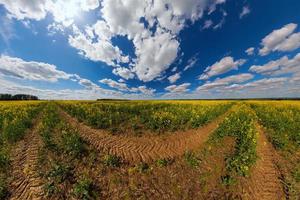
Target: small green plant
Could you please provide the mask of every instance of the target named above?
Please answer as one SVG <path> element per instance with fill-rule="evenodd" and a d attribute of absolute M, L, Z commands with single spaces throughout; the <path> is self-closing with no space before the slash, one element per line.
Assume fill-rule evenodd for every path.
<path fill-rule="evenodd" d="M 292 174 L 293 178 L 297 181 L 295 182 L 300 182 L 300 165 L 299 165 L 293 170 Z"/>
<path fill-rule="evenodd" d="M 146 163 L 143 162 L 139 164 L 136 166 L 138 172 L 143 173 L 145 173 L 149 171 L 150 170 L 150 166 Z"/>
<path fill-rule="evenodd" d="M 226 176 L 222 176 L 221 179 L 221 183 L 226 186 L 230 186 L 235 184 L 236 182 L 236 178 L 235 180 L 232 176 L 228 175 L 224 175 Z"/>
<path fill-rule="evenodd" d="M 74 196 L 79 199 L 86 200 L 88 200 L 95 199 L 95 195 L 93 191 L 93 185 L 92 180 L 91 180 L 88 178 L 84 178 L 80 180 L 75 184 L 75 185 L 73 189 Z"/>
<path fill-rule="evenodd" d="M 163 158 L 165 159 L 160 159 L 156 161 L 156 165 L 159 167 L 164 167 L 168 165 L 172 162 L 170 159 L 167 159 Z"/>
<path fill-rule="evenodd" d="M 0 199 L 5 199 L 5 198 L 8 194 L 7 186 L 5 180 L 4 182 L 3 178 L 0 178 Z"/>
<path fill-rule="evenodd" d="M 61 145 L 62 143 L 62 148 L 64 151 L 66 153 L 72 156 L 77 158 L 81 156 L 84 152 L 84 145 L 83 141 L 77 132 L 73 130 L 69 131 L 63 130 L 62 133 L 62 140 Z"/>
<path fill-rule="evenodd" d="M 189 151 L 187 151 L 186 153 L 185 151 L 184 158 L 185 160 L 188 165 L 192 167 L 196 167 L 199 166 L 199 161 L 198 159 L 193 152 Z"/>
<path fill-rule="evenodd" d="M 45 184 L 43 189 L 44 189 L 45 194 L 48 198 L 49 197 L 55 194 L 56 192 L 57 194 L 58 188 L 54 185 L 56 184 L 52 181 L 49 181 L 51 182 Z"/>
<path fill-rule="evenodd" d="M 53 180 L 59 183 L 63 183 L 62 182 L 67 179 L 68 175 L 69 177 L 71 173 L 71 170 L 69 166 L 63 164 L 57 163 L 53 165 L 51 170 L 48 172 L 47 177 L 50 178 L 55 179 Z"/>
<path fill-rule="evenodd" d="M 108 154 L 110 155 L 105 155 L 103 159 L 103 161 L 106 166 L 113 167 L 119 167 L 121 164 L 121 158 L 115 155 L 112 155 Z"/>
<path fill-rule="evenodd" d="M 4 169 L 9 165 L 10 161 L 9 156 L 7 152 L 2 150 L 1 152 L 0 150 L 0 169 L 2 170 Z"/>
<path fill-rule="evenodd" d="M 46 129 L 44 129 L 41 133 L 42 139 L 44 143 L 45 148 L 49 149 L 50 150 L 54 150 L 56 149 L 56 145 L 53 140 L 52 137 L 51 132 L 50 134 L 50 130 Z"/>

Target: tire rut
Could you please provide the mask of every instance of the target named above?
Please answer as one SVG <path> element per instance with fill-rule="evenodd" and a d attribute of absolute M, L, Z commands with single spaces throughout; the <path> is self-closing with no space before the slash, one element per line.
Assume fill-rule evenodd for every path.
<path fill-rule="evenodd" d="M 281 183 L 281 174 L 276 164 L 278 162 L 279 156 L 273 147 L 268 141 L 263 128 L 257 124 L 257 129 L 258 133 L 257 138 L 257 149 L 258 159 L 254 167 L 251 175 L 247 181 L 246 191 L 248 190 L 245 195 L 245 199 L 253 199 L 258 200 L 262 199 L 267 200 L 279 200 L 286 199 L 283 186 Z"/>
<path fill-rule="evenodd" d="M 178 132 L 169 135 L 157 136 L 134 137 L 126 136 L 114 136 L 103 130 L 94 129 L 80 122 L 62 110 L 60 111 L 61 116 L 69 123 L 78 130 L 82 138 L 99 150 L 103 150 L 107 152 L 111 152 L 120 157 L 124 160 L 131 163 L 150 162 L 163 158 L 171 158 L 183 155 L 186 150 L 195 150 L 208 139 L 209 135 L 214 131 L 225 116 L 225 114 L 219 117 L 201 128 Z"/>
<path fill-rule="evenodd" d="M 40 121 L 40 115 L 38 119 L 34 124 L 33 128 L 26 133 L 23 139 L 16 144 L 16 147 L 12 153 L 12 180 L 10 185 L 11 191 L 11 195 L 9 199 L 14 200 L 36 200 L 43 199 L 42 181 L 37 173 L 38 151 L 42 143 L 38 131 L 38 125 Z"/>

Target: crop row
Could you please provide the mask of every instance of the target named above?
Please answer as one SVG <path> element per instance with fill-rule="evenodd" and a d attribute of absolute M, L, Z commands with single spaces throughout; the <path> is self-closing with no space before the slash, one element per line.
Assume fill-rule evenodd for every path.
<path fill-rule="evenodd" d="M 0 199 L 4 197 L 7 193 L 6 184 L 6 180 L 8 171 L 8 167 L 10 162 L 10 153 L 11 145 L 15 143 L 23 137 L 26 130 L 31 127 L 32 123 L 32 119 L 42 110 L 43 105 L 38 103 L 18 104 L 12 104 L 6 103 L 4 104 L 0 104 Z"/>
<path fill-rule="evenodd" d="M 253 110 L 244 104 L 236 105 L 225 118 L 218 128 L 212 136 L 212 140 L 218 141 L 226 136 L 230 136 L 234 137 L 236 141 L 234 153 L 226 159 L 226 170 L 228 174 L 221 179 L 227 184 L 231 183 L 236 175 L 241 176 L 248 176 L 250 172 L 251 167 L 255 164 L 257 157 L 256 151 L 257 141 L 256 129 L 255 126 L 256 116 Z"/>
<path fill-rule="evenodd" d="M 291 147 L 299 149 L 300 145 L 300 109 L 294 106 L 286 105 L 278 105 L 256 104 L 251 104 L 252 107 L 257 113 L 263 126 L 268 129 L 268 135 L 271 140 L 272 144 L 278 149 L 287 149 L 292 150 Z"/>
<path fill-rule="evenodd" d="M 203 104 L 199 105 L 185 104 L 150 103 L 122 103 L 124 104 L 116 103 L 96 103 L 92 104 L 88 103 L 63 103 L 62 106 L 67 112 L 80 121 L 83 121 L 94 128 L 109 129 L 115 132 L 124 132 L 127 130 L 137 131 L 144 130 L 149 130 L 159 132 L 182 130 L 199 127 L 213 120 L 217 117 L 225 112 L 232 105 L 229 103 L 223 103 L 212 105 L 207 105 Z"/>
<path fill-rule="evenodd" d="M 63 121 L 59 115 L 57 106 L 51 103 L 46 106 L 43 119 L 39 128 L 39 132 L 42 138 L 44 144 L 39 153 L 39 164 L 44 184 L 43 188 L 45 196 L 49 198 L 56 197 L 63 199 L 70 195 L 78 199 L 93 199 L 92 188 L 93 183 L 89 178 L 84 176 L 80 177 L 76 177 L 76 164 L 88 153 L 83 141 L 75 129 L 71 128 L 68 124 Z M 60 188 L 67 188 L 71 187 L 71 194 L 67 194 L 69 191 Z"/>

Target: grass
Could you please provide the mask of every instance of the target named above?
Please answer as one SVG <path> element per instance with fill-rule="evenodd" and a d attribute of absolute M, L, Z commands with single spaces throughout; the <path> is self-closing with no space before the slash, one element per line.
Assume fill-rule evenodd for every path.
<path fill-rule="evenodd" d="M 196 157 L 195 153 L 194 153 L 190 151 L 186 151 L 184 155 L 184 158 L 186 162 L 190 167 L 194 167 L 194 168 L 199 166 L 200 162 L 198 158 Z"/>
<path fill-rule="evenodd" d="M 113 155 L 107 154 L 109 155 L 105 155 L 103 159 L 103 162 L 106 166 L 111 167 L 120 167 L 121 163 L 121 158 L 115 155 Z"/>

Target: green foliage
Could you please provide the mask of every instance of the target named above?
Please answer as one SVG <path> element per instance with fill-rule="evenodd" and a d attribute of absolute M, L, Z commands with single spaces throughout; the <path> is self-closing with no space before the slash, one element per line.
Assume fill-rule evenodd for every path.
<path fill-rule="evenodd" d="M 51 169 L 46 176 L 50 179 L 56 182 L 57 183 L 61 183 L 67 179 L 71 174 L 71 168 L 68 166 L 64 164 L 60 163 L 55 163 L 52 167 Z"/>
<path fill-rule="evenodd" d="M 143 162 L 139 164 L 136 166 L 136 171 L 140 172 L 141 173 L 145 173 L 149 171 L 150 170 L 150 166 L 146 163 Z"/>
<path fill-rule="evenodd" d="M 88 200 L 95 199 L 95 195 L 93 191 L 93 184 L 91 179 L 87 178 L 82 178 L 84 179 L 79 180 L 75 185 L 73 189 L 74 196 L 79 199 L 86 200 Z"/>
<path fill-rule="evenodd" d="M 6 199 L 4 198 L 8 195 L 7 184 L 4 179 L 0 177 L 0 199 Z"/>
<path fill-rule="evenodd" d="M 131 129 L 134 133 L 138 132 L 138 129 L 145 129 L 161 133 L 169 131 L 183 130 L 189 128 L 197 128 L 207 123 L 226 111 L 231 105 L 230 103 L 221 103 L 212 105 L 190 104 L 144 103 L 133 103 L 127 102 L 119 103 L 115 102 L 113 103 L 63 103 L 62 106 L 68 113 L 75 117 L 80 121 L 86 122 L 87 124 L 96 128 L 107 129 L 114 133 L 121 133 Z"/>
<path fill-rule="evenodd" d="M 226 176 L 222 176 L 221 179 L 221 183 L 226 186 L 230 186 L 236 184 L 237 180 L 236 182 L 236 179 L 229 175 L 224 175 Z"/>
<path fill-rule="evenodd" d="M 66 153 L 76 158 L 78 158 L 84 153 L 85 147 L 84 149 L 84 144 L 80 136 L 75 130 L 69 129 L 67 130 L 63 130 L 62 133 L 61 138 L 62 138 L 61 142 L 62 148 L 64 151 Z"/>
<path fill-rule="evenodd" d="M 263 104 L 251 104 L 252 108 L 254 108 L 264 127 L 268 128 L 268 136 L 271 140 L 271 141 L 275 148 L 283 150 L 293 151 L 294 150 L 299 149 L 300 145 L 300 109 L 294 106 L 286 105 L 277 105 L 269 104 L 271 105 Z"/>
<path fill-rule="evenodd" d="M 198 167 L 200 162 L 198 158 L 196 156 L 192 151 L 186 151 L 184 155 L 184 158 L 187 164 L 191 167 Z"/>
<path fill-rule="evenodd" d="M 1 136 L 0 136 L 2 141 L 6 141 L 12 143 L 13 143 L 23 138 L 26 129 L 30 128 L 32 124 L 32 120 L 37 114 L 41 109 L 43 107 L 42 104 L 36 103 L 30 103 L 26 104 L 22 104 L 16 105 L 12 104 L 4 105 L 0 105 L 0 130 L 2 130 Z"/>
<path fill-rule="evenodd" d="M 156 165 L 160 167 L 164 167 L 170 164 L 171 164 L 172 160 L 168 159 L 163 158 L 165 159 L 160 159 L 156 161 Z"/>
<path fill-rule="evenodd" d="M 292 175 L 296 182 L 300 182 L 300 164 L 298 164 L 294 170 L 293 169 Z"/>
<path fill-rule="evenodd" d="M 234 172 L 241 176 L 248 176 L 250 171 L 251 166 L 255 164 L 257 158 L 256 149 L 256 145 L 257 141 L 255 125 L 256 116 L 250 108 L 244 104 L 236 106 L 234 110 L 229 114 L 219 126 L 214 135 L 216 139 L 225 137 L 226 136 L 232 136 L 236 138 L 235 153 L 226 159 L 226 168 L 229 173 Z"/>
<path fill-rule="evenodd" d="M 7 151 L 1 150 L 0 153 L 0 170 L 3 170 L 7 168 L 10 162 L 10 159 L 8 154 Z"/>
<path fill-rule="evenodd" d="M 46 196 L 49 197 L 57 193 L 59 190 L 55 185 L 54 181 L 49 181 L 51 182 L 46 183 L 43 188 Z"/>
<path fill-rule="evenodd" d="M 119 167 L 121 164 L 121 158 L 115 155 L 112 155 L 108 154 L 110 155 L 105 155 L 103 159 L 103 161 L 106 166 L 113 167 Z"/>

